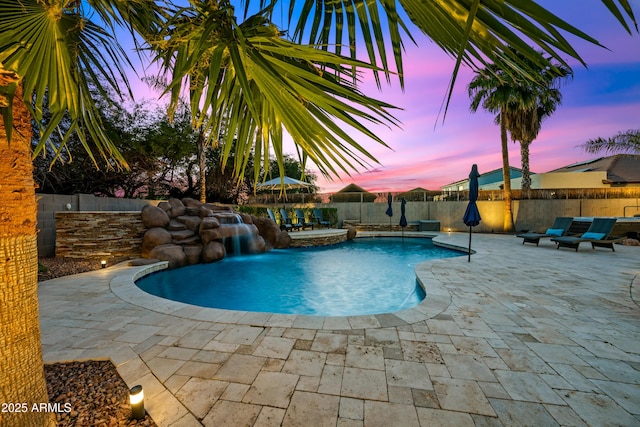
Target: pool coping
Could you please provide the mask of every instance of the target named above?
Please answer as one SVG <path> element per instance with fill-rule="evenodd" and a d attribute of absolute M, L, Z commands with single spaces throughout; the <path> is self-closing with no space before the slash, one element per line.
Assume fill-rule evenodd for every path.
<path fill-rule="evenodd" d="M 202 307 L 166 299 L 147 293 L 136 286 L 135 281 L 145 276 L 167 268 L 169 263 L 164 261 L 142 266 L 128 266 L 112 278 L 109 285 L 112 293 L 125 302 L 159 313 L 195 320 L 245 325 L 284 326 L 295 325 L 304 328 L 342 330 L 396 326 L 404 324 L 413 324 L 436 316 L 448 308 L 452 300 L 449 292 L 439 280 L 433 280 L 432 266 L 441 260 L 426 260 L 416 265 L 414 269 L 418 283 L 422 286 L 426 294 L 425 299 L 417 305 L 411 308 L 395 312 L 365 315 L 343 316 L 322 316 L 243 311 Z M 407 232 L 403 236 L 410 237 L 432 238 L 435 245 L 461 251 L 461 256 L 466 255 L 466 248 L 436 241 L 438 235 L 424 232 Z M 360 232 L 357 237 L 399 237 L 402 233 L 396 232 Z M 121 265 L 126 266 L 126 261 Z"/>

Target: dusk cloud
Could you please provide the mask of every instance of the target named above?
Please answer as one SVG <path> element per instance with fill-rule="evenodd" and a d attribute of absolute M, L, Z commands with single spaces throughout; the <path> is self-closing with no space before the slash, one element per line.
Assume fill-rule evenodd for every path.
<path fill-rule="evenodd" d="M 498 126 L 494 124 L 492 115 L 485 112 L 470 113 L 466 86 L 474 75 L 468 68 L 461 72 L 443 124 L 442 104 L 454 63 L 427 39 L 418 37 L 419 47 L 408 46 L 405 56 L 406 90 L 401 92 L 396 82 L 379 92 L 371 78 L 366 80 L 361 90 L 403 109 L 395 114 L 402 123 L 402 129 L 374 128 L 375 132 L 394 150 L 386 149 L 371 141 L 359 140 L 380 162 L 380 166 L 374 165 L 376 173 L 353 173 L 351 177 L 344 175 L 331 181 L 320 178 L 319 184 L 323 192 L 334 192 L 352 182 L 370 191 L 405 191 L 418 186 L 433 190 L 465 177 L 472 164 L 477 163 L 481 173 L 501 168 L 501 152 Z M 574 162 L 597 157 L 586 153 L 577 146 L 592 138 L 613 136 L 620 131 L 640 128 L 640 35 L 629 36 L 598 0 L 586 2 L 579 15 L 575 17 L 575 3 L 546 0 L 539 2 L 567 19 L 605 45 L 609 50 L 583 42 L 576 42 L 576 46 L 589 68 L 573 62 L 575 76 L 562 87 L 563 101 L 554 115 L 544 122 L 540 134 L 531 146 L 530 159 L 532 171 L 542 173 Z M 520 167 L 519 146 L 510 142 L 510 165 Z"/>

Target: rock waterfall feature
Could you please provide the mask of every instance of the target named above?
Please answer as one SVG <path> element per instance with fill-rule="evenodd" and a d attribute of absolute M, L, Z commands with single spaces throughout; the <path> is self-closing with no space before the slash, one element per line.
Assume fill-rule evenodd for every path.
<path fill-rule="evenodd" d="M 236 212 L 229 207 L 206 203 L 190 198 L 179 199 L 173 198 L 156 206 L 146 205 L 142 210 L 141 215 L 143 224 L 146 230 L 143 238 L 141 254 L 142 258 L 157 259 L 169 262 L 169 268 L 173 268 L 200 263 L 215 262 L 229 255 L 253 253 L 261 253 L 274 248 L 287 248 L 291 242 L 290 236 L 279 228 L 272 220 Z"/>

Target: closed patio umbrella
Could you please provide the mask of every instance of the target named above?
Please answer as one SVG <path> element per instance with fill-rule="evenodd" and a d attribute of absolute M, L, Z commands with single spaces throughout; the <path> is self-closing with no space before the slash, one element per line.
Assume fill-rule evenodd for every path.
<path fill-rule="evenodd" d="M 471 250 L 471 245 L 472 227 L 476 226 L 480 223 L 481 219 L 480 213 L 479 213 L 476 202 L 478 198 L 478 178 L 480 175 L 477 169 L 477 165 L 473 163 L 472 169 L 469 175 L 469 202 L 462 220 L 469 228 L 469 243 L 468 262 L 470 262 Z"/>
<path fill-rule="evenodd" d="M 406 212 L 406 206 L 405 208 L 406 203 L 406 199 L 403 197 L 401 201 L 401 215 L 399 224 L 402 229 L 402 237 L 404 237 L 404 229 L 407 225 Z"/>
<path fill-rule="evenodd" d="M 392 228 L 391 225 L 391 218 L 393 215 L 393 211 L 392 206 L 393 198 L 391 193 L 389 191 L 387 199 L 388 203 L 388 207 L 385 213 L 389 218 L 390 230 L 390 232 Z"/>

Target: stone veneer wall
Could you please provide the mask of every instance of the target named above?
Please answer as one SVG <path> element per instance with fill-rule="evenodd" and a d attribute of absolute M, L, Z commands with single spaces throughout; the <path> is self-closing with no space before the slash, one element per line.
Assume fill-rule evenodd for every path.
<path fill-rule="evenodd" d="M 292 237 L 290 247 L 304 247 L 323 246 L 336 244 L 344 242 L 347 240 L 347 233 L 329 235 L 325 236 L 310 235 L 309 237 L 301 238 L 297 238 L 294 233 L 290 234 Z"/>
<path fill-rule="evenodd" d="M 98 212 L 56 212 L 55 216 L 56 224 L 56 257 L 83 259 L 107 259 L 109 263 L 134 258 L 140 258 L 142 238 L 145 230 L 142 223 L 140 211 L 115 211 L 109 212 L 102 211 Z"/>
<path fill-rule="evenodd" d="M 37 223 L 38 231 L 38 254 L 42 257 L 51 257 L 55 256 L 56 236 L 56 226 L 55 213 L 60 212 L 94 212 L 101 211 L 112 212 L 131 211 L 140 212 L 143 206 L 149 204 L 156 205 L 161 201 L 157 200 L 113 198 L 107 197 L 99 197 L 89 194 L 63 195 L 37 193 L 36 197 L 38 201 Z"/>
<path fill-rule="evenodd" d="M 357 231 L 380 232 L 391 231 L 398 232 L 403 231 L 403 229 L 400 225 L 396 223 L 388 224 L 383 223 L 367 224 L 361 223 L 357 220 L 343 220 L 343 228 L 346 228 L 348 226 L 354 227 Z M 404 227 L 404 231 L 418 231 L 420 225 L 415 223 L 410 223 L 405 227 Z M 395 219 L 392 220 L 395 222 Z"/>

